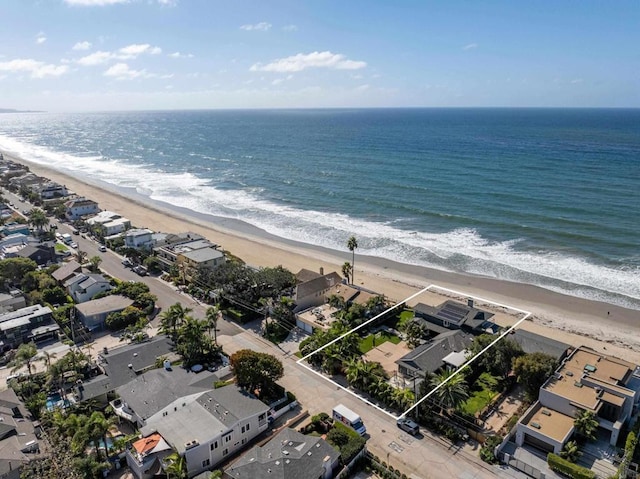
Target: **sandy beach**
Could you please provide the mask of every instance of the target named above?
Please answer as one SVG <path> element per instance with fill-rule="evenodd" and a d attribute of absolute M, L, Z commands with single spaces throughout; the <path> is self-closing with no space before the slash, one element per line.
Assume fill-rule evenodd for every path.
<path fill-rule="evenodd" d="M 605 303 L 564 295 L 535 286 L 475 276 L 452 273 L 421 267 L 403 264 L 357 254 L 356 249 L 355 280 L 358 285 L 383 294 L 393 301 L 399 301 L 429 285 L 434 284 L 470 295 L 533 312 L 532 316 L 524 323 L 524 328 L 577 346 L 581 344 L 640 364 L 640 312 Z M 189 231 L 200 233 L 250 264 L 256 266 L 284 266 L 295 273 L 303 268 L 339 272 L 343 263 L 352 258 L 349 251 L 340 252 L 306 245 L 279 238 L 257 229 L 231 220 L 192 215 L 187 210 L 181 211 L 156 204 L 133 192 L 129 194 L 103 184 L 99 185 L 8 155 L 4 156 L 9 159 L 25 164 L 35 173 L 65 185 L 74 192 L 97 201 L 102 209 L 114 211 L 130 219 L 133 225 L 159 231 L 175 233 Z"/>

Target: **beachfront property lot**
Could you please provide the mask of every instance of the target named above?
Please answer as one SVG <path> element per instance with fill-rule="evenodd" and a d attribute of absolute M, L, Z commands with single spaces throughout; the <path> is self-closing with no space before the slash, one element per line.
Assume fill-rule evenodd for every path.
<path fill-rule="evenodd" d="M 462 371 L 464 366 L 475 362 L 495 344 L 516 328 L 529 316 L 529 312 L 435 285 L 431 285 L 420 291 L 301 358 L 298 363 L 368 404 L 396 419 L 406 416 Z M 439 333 L 457 330 L 473 330 L 477 333 L 488 331 L 495 333 L 498 325 L 505 329 L 495 335 L 495 339 L 490 345 L 475 356 L 467 360 L 462 351 L 458 351 L 450 360 L 458 366 L 452 374 L 425 394 L 419 401 L 415 403 L 415 380 L 413 392 L 404 382 L 392 381 L 389 361 L 383 361 L 387 357 L 397 356 L 399 351 L 406 352 L 407 346 L 399 337 L 389 333 L 377 337 L 386 339 L 374 345 L 374 335 L 370 333 L 358 340 L 361 349 L 367 349 L 365 358 L 381 363 L 378 369 L 380 377 L 389 379 L 389 388 L 396 389 L 393 393 L 397 398 L 394 403 L 396 412 L 391 412 L 388 407 L 381 405 L 370 396 L 352 388 L 345 387 L 344 381 L 340 381 L 322 372 L 321 368 L 310 366 L 309 358 L 336 344 L 339 348 L 339 343 L 354 334 L 361 335 L 368 330 L 369 325 L 378 325 L 381 318 L 398 317 L 396 324 L 409 321 L 418 316 L 418 311 L 430 312 L 439 321 L 426 325 Z M 486 406 L 487 398 L 495 396 L 492 390 L 493 382 L 486 378 L 486 387 L 479 387 L 477 394 L 473 394 L 467 407 L 477 409 Z M 357 376 L 357 371 L 346 371 L 347 378 Z M 378 361 L 373 358 L 378 348 L 382 355 Z"/>

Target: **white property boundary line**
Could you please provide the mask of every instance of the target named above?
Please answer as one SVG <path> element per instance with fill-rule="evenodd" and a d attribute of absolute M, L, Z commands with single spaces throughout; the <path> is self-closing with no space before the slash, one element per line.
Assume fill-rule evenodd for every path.
<path fill-rule="evenodd" d="M 296 363 L 324 379 L 367 404 L 386 414 L 396 420 L 404 417 L 416 408 L 443 386 L 481 356 L 499 341 L 509 334 L 531 315 L 531 312 L 465 293 L 432 284 L 403 300 L 367 321 L 349 331 L 296 361 Z M 505 331 L 481 351 L 458 368 L 454 373 L 433 389 L 412 406 L 401 414 L 397 416 L 366 399 L 355 392 L 346 388 L 304 363 L 305 360 L 340 340 L 362 328 L 401 305 L 406 303 L 417 296 L 432 289 L 432 288 L 467 297 L 524 314 L 525 315 Z"/>

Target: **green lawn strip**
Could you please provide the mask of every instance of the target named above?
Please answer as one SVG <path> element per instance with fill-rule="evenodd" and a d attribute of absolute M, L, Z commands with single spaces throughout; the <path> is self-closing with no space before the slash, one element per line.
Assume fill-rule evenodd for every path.
<path fill-rule="evenodd" d="M 396 329 L 402 330 L 402 327 L 408 322 L 415 316 L 414 312 L 411 310 L 405 309 L 400 313 L 399 318 L 399 319 L 396 325 Z"/>
<path fill-rule="evenodd" d="M 498 379 L 485 372 L 481 374 L 471 388 L 470 392 L 470 396 L 461 407 L 463 411 L 469 414 L 475 414 L 480 411 L 489 404 L 494 397 L 499 393 L 498 388 Z"/>
<path fill-rule="evenodd" d="M 68 249 L 66 245 L 60 243 L 56 243 L 55 246 L 55 251 L 62 252 L 60 251 L 65 251 Z"/>
<path fill-rule="evenodd" d="M 361 340 L 360 343 L 359 348 L 362 354 L 365 354 L 373 348 L 373 342 L 375 337 L 375 345 L 378 346 L 383 343 L 387 341 L 391 342 L 394 344 L 399 344 L 401 340 L 398 336 L 384 331 L 381 331 L 374 336 L 374 334 L 370 334 Z"/>

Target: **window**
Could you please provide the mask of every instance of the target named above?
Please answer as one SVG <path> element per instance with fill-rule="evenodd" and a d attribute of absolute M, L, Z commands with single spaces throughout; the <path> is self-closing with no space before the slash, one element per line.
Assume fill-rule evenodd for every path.
<path fill-rule="evenodd" d="M 247 438 L 243 438 L 241 442 L 242 445 L 246 444 L 247 440 Z"/>
<path fill-rule="evenodd" d="M 226 456 L 228 453 L 228 449 L 224 449 L 223 452 L 223 456 Z"/>
<path fill-rule="evenodd" d="M 210 448 L 212 451 L 218 448 L 218 442 L 217 440 L 215 441 L 211 444 Z"/>
<path fill-rule="evenodd" d="M 244 435 L 245 431 L 245 426 L 242 426 L 241 430 L 241 434 L 242 432 Z"/>
<path fill-rule="evenodd" d="M 249 422 L 246 426 L 246 430 L 249 431 L 250 430 L 250 426 Z"/>
<path fill-rule="evenodd" d="M 210 459 L 205 459 L 207 460 L 202 461 L 202 466 L 203 468 L 206 467 L 210 466 Z"/>
<path fill-rule="evenodd" d="M 229 433 L 223 437 L 224 444 L 225 443 L 227 443 L 231 441 L 231 433 Z"/>

